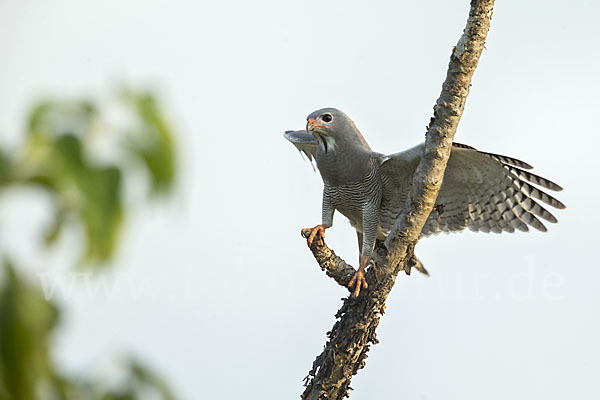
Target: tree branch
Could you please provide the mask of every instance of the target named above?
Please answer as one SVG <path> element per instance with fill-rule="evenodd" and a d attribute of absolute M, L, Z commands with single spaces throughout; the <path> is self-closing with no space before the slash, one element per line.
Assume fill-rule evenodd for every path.
<path fill-rule="evenodd" d="M 340 285 L 348 289 L 348 285 L 354 274 L 356 272 L 354 268 L 338 256 L 325 244 L 324 239 L 320 241 L 315 241 L 311 244 L 307 243 L 310 249 L 322 270 L 326 272 L 327 275 L 331 277 Z M 300 233 L 306 240 L 310 235 L 310 231 L 304 230 Z"/>
<path fill-rule="evenodd" d="M 413 257 L 413 251 L 427 218 L 432 210 L 443 179 L 443 175 L 451 150 L 453 138 L 460 121 L 473 76 L 485 43 L 492 15 L 494 0 L 473 0 L 466 26 L 461 37 L 452 52 L 446 78 L 434 109 L 434 114 L 427 129 L 424 153 L 413 177 L 412 190 L 406 205 L 385 243 L 385 247 L 378 247 L 374 259 L 376 267 L 370 268 L 367 273 L 369 289 L 363 290 L 358 298 L 348 297 L 336 315 L 337 320 L 328 336 L 328 340 L 323 351 L 316 359 L 306 379 L 306 388 L 301 397 L 306 400 L 329 399 L 342 399 L 347 396 L 352 376 L 364 366 L 370 344 L 377 344 L 375 331 L 378 325 L 380 316 L 385 311 L 385 302 L 394 284 L 397 275 L 400 270 L 411 271 L 406 265 Z M 341 285 L 347 285 L 351 268 L 323 243 L 313 243 L 311 249 L 320 266 Z"/>

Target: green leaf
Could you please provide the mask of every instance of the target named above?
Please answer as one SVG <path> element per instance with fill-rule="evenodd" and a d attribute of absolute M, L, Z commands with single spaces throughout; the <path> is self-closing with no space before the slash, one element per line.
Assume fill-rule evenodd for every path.
<path fill-rule="evenodd" d="M 57 151 L 66 167 L 64 172 L 75 184 L 80 193 L 80 216 L 85 228 L 87 239 L 87 248 L 85 254 L 86 259 L 92 261 L 106 261 L 113 254 L 122 220 L 121 189 L 121 171 L 115 166 L 97 167 L 91 166 L 83 158 L 81 141 L 75 136 L 67 135 L 59 138 L 56 144 Z"/>
<path fill-rule="evenodd" d="M 3 398 L 26 400 L 36 400 L 35 391 L 37 382 L 42 378 L 47 377 L 52 366 L 49 356 L 49 334 L 56 325 L 59 316 L 58 309 L 49 301 L 45 299 L 40 291 L 24 282 L 17 274 L 12 264 L 5 260 L 2 264 L 3 284 L 0 288 L 0 396 L 3 391 L 9 396 Z"/>
<path fill-rule="evenodd" d="M 125 92 L 124 97 L 133 108 L 139 118 L 138 125 L 131 137 L 129 146 L 132 153 L 142 160 L 151 178 L 152 188 L 152 194 L 161 194 L 169 191 L 174 183 L 175 171 L 175 148 L 172 130 L 153 96 L 149 94 L 137 94 L 130 92 Z"/>
<path fill-rule="evenodd" d="M 0 149 L 0 190 L 6 185 L 11 182 L 12 178 L 11 179 L 12 171 L 12 164 L 13 162 L 9 155 L 2 149 Z"/>

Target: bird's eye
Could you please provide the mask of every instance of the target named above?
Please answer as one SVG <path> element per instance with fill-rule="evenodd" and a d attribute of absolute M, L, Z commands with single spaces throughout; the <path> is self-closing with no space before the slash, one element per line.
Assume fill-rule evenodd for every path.
<path fill-rule="evenodd" d="M 328 114 L 324 114 L 321 118 L 324 122 L 328 123 L 332 121 L 333 118 L 332 115 Z"/>

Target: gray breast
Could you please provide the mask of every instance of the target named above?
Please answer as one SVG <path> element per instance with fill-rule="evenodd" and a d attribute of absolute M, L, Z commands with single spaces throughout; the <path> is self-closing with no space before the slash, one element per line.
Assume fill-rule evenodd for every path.
<path fill-rule="evenodd" d="M 371 218 L 378 219 L 378 213 L 373 211 L 379 209 L 382 188 L 379 171 L 379 162 L 376 157 L 372 157 L 369 161 L 370 167 L 367 174 L 357 181 L 348 183 L 341 185 L 333 185 L 324 180 L 325 185 L 324 196 L 328 196 L 335 208 L 341 213 L 348 218 L 350 222 L 357 230 L 362 232 L 362 226 L 363 214 L 366 210 L 371 209 L 371 214 L 366 217 Z"/>

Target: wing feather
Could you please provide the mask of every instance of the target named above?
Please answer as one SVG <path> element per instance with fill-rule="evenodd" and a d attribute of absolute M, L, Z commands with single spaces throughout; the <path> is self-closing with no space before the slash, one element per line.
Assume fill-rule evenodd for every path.
<path fill-rule="evenodd" d="M 481 152 L 470 146 L 454 143 L 440 192 L 436 201 L 440 211 L 433 211 L 423 228 L 422 236 L 440 233 L 461 231 L 467 228 L 473 231 L 499 233 L 503 232 L 526 231 L 531 227 L 541 231 L 548 230 L 541 220 L 553 223 L 557 222 L 556 217 L 541 204 L 560 209 L 566 208 L 564 204 L 541 189 L 560 191 L 562 187 L 548 179 L 524 170 L 533 168 L 528 164 L 515 158 L 491 153 Z M 387 210 L 385 214 L 397 216 L 404 205 L 412 180 L 412 175 L 420 160 L 423 144 L 409 150 L 385 157 L 382 166 L 384 189 L 382 207 L 397 207 L 392 210 Z M 385 217 L 380 222 L 383 232 L 389 231 L 394 222 Z"/>

